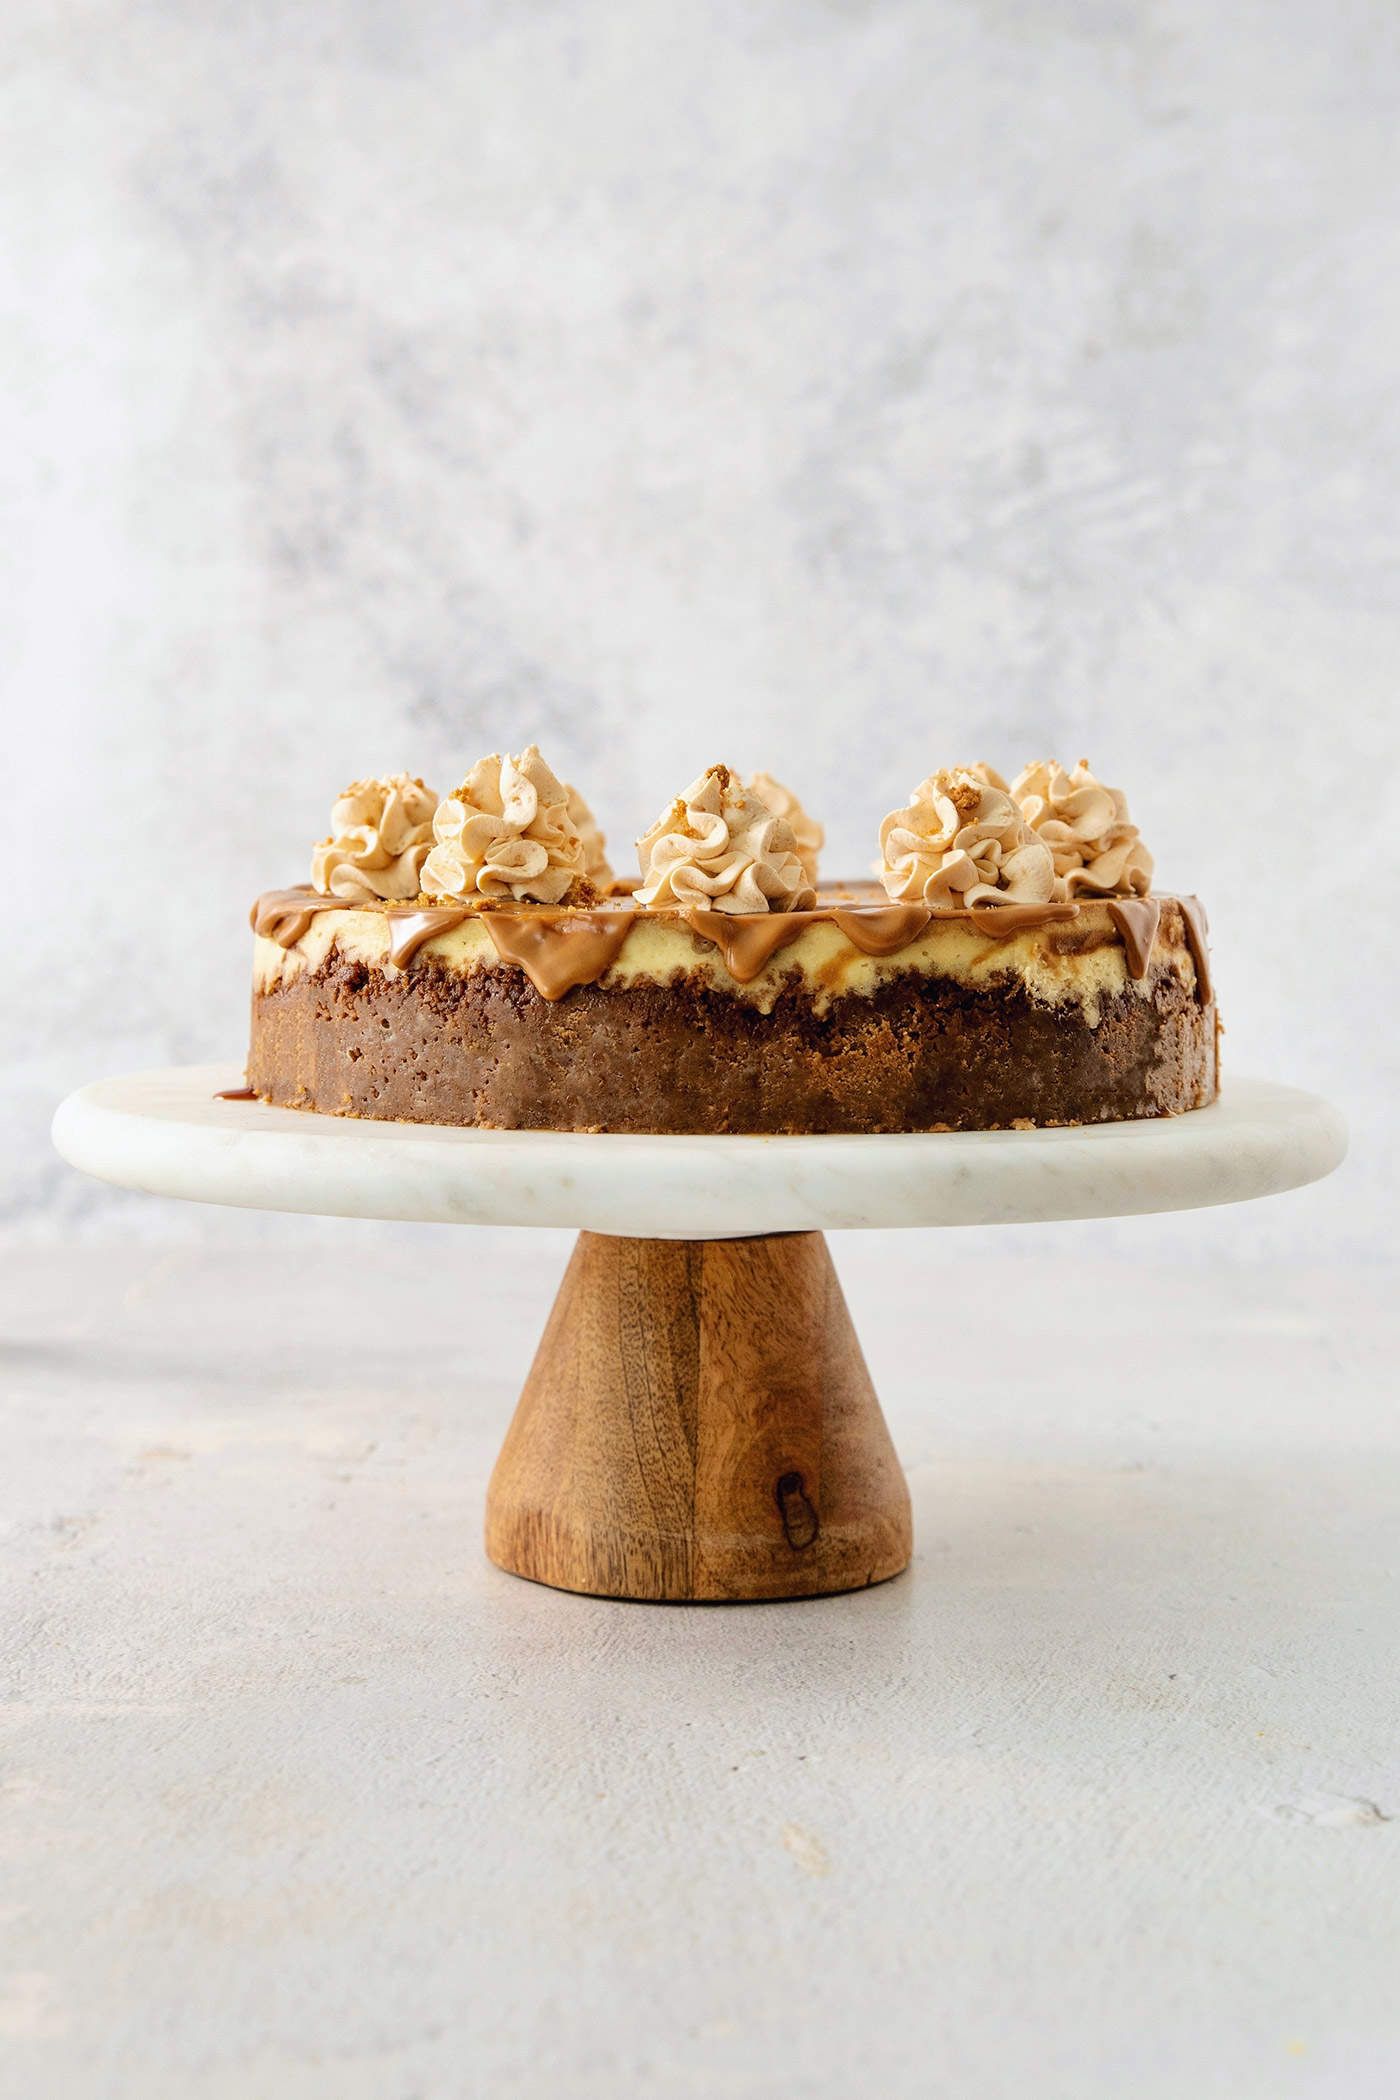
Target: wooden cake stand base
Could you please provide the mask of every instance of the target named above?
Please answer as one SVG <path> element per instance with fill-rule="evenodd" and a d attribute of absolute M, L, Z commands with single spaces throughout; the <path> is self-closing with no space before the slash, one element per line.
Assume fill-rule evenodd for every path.
<path fill-rule="evenodd" d="M 1344 1156 L 1345 1126 L 1325 1101 L 1282 1086 L 1230 1076 L 1220 1103 L 1175 1119 L 1079 1129 L 866 1137 L 619 1136 L 447 1129 L 304 1114 L 216 1096 L 241 1084 L 237 1068 L 203 1066 L 97 1082 L 67 1099 L 55 1115 L 54 1142 L 72 1164 L 109 1181 L 157 1194 L 252 1208 L 463 1224 L 582 1228 L 579 1240 L 488 1489 L 486 1548 L 499 1567 L 561 1588 L 640 1600 L 760 1600 L 860 1589 L 896 1574 L 911 1557 L 909 1497 L 819 1228 L 983 1225 L 1137 1214 L 1254 1199 L 1321 1178 Z"/>
<path fill-rule="evenodd" d="M 813 1231 L 737 1240 L 686 1241 L 580 1235 L 492 1477 L 486 1505 L 486 1549 L 493 1562 L 511 1572 L 569 1590 L 640 1599 L 729 1600 L 791 1597 L 863 1588 L 900 1572 L 913 1550 L 909 1495 L 822 1233 Z"/>

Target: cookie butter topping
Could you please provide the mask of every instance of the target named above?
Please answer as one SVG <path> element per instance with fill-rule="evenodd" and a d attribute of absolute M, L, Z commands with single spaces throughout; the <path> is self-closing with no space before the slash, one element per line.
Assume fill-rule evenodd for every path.
<path fill-rule="evenodd" d="M 615 881 L 614 872 L 606 857 L 606 839 L 589 805 L 575 786 L 565 783 L 567 817 L 579 837 L 583 853 L 585 873 L 600 889 L 608 890 Z"/>
<path fill-rule="evenodd" d="M 435 842 L 422 868 L 422 890 L 429 897 L 447 900 L 506 900 L 557 905 L 587 879 L 583 843 L 569 815 L 567 790 L 545 763 L 536 744 L 517 756 L 494 754 L 477 762 L 461 786 L 439 804 L 432 823 Z"/>
<path fill-rule="evenodd" d="M 345 789 L 332 807 L 330 836 L 314 846 L 311 875 L 314 888 L 322 894 L 359 902 L 417 897 L 421 871 L 432 844 L 432 821 L 438 798 L 418 778 L 402 773 L 386 777 L 358 780 Z"/>
<path fill-rule="evenodd" d="M 708 767 L 638 841 L 642 882 L 635 895 L 638 903 L 733 913 L 783 912 L 811 908 L 816 899 L 791 827 L 724 765 Z"/>
<path fill-rule="evenodd" d="M 809 883 L 815 885 L 818 879 L 818 858 L 825 841 L 824 829 L 806 811 L 796 794 L 765 771 L 760 770 L 748 776 L 747 787 L 773 815 L 787 823 L 793 834 L 796 849 Z"/>
<path fill-rule="evenodd" d="M 1148 893 L 1155 863 L 1130 820 L 1125 796 L 1101 784 L 1082 759 L 1071 774 L 1052 760 L 1027 766 L 1011 788 L 1024 819 L 1051 851 L 1056 877 L 1056 896 L 1070 897 L 1079 892 L 1124 896 Z"/>
<path fill-rule="evenodd" d="M 1054 895 L 1055 873 L 1050 850 L 1025 823 L 1012 795 L 985 766 L 939 770 L 916 788 L 909 806 L 886 817 L 880 829 L 881 879 L 892 900 L 923 903 L 934 909 L 963 910 L 973 906 L 1044 904 Z"/>

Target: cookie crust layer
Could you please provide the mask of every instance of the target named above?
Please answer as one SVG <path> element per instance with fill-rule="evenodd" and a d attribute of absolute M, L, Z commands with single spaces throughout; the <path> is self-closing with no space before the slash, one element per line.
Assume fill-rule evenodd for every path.
<path fill-rule="evenodd" d="M 389 970 L 330 947 L 314 965 L 255 992 L 249 1082 L 270 1103 L 338 1114 L 450 1125 L 639 1133 L 854 1133 L 1067 1125 L 1176 1114 L 1208 1104 L 1217 1092 L 1216 1016 L 1176 957 L 1154 963 L 1144 982 L 1100 991 L 1091 1005 L 1045 1002 L 1017 975 L 981 986 L 910 970 L 820 1008 L 796 973 L 767 1012 L 731 995 L 702 970 L 661 982 L 580 985 L 556 1001 L 545 1000 L 521 970 L 482 967 L 460 972 L 429 958 L 410 972 Z"/>

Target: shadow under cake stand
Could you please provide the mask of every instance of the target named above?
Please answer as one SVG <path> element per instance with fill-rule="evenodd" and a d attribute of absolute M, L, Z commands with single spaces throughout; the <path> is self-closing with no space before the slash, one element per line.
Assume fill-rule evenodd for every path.
<path fill-rule="evenodd" d="M 1345 1155 L 1342 1118 L 1322 1099 L 1278 1084 L 1231 1077 L 1216 1105 L 1177 1118 L 1046 1131 L 820 1137 L 630 1136 L 466 1130 L 312 1115 L 217 1095 L 242 1083 L 234 1068 L 197 1066 L 98 1082 L 69 1097 L 55 1115 L 54 1142 L 69 1163 L 104 1180 L 151 1193 L 248 1208 L 415 1221 L 578 1228 L 580 1235 L 487 1491 L 486 1552 L 499 1567 L 564 1589 L 631 1599 L 755 1600 L 856 1590 L 898 1574 L 913 1550 L 908 1492 L 823 1237 L 825 1229 L 1006 1224 L 1163 1212 L 1260 1198 L 1324 1177 Z"/>

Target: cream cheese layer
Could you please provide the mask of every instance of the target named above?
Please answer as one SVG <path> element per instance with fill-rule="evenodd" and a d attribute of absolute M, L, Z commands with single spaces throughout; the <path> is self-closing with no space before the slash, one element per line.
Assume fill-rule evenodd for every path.
<path fill-rule="evenodd" d="M 586 913 L 553 910 L 432 914 L 373 906 L 318 910 L 309 916 L 263 911 L 255 944 L 254 989 L 265 994 L 336 961 L 375 969 L 391 980 L 429 967 L 468 976 L 478 971 L 524 969 L 546 997 L 561 997 L 580 982 L 596 983 L 606 990 L 687 983 L 726 994 L 767 1014 L 786 993 L 803 996 L 820 1015 L 841 999 L 870 997 L 899 977 L 945 978 L 975 991 L 1018 982 L 1038 1004 L 1076 1006 L 1097 1027 L 1104 1001 L 1126 993 L 1145 997 L 1171 975 L 1204 1002 L 1210 997 L 1194 900 L 1165 900 L 1144 952 L 1131 953 L 1112 902 L 1082 900 L 1069 916 L 1003 933 L 985 932 L 965 915 L 933 917 L 888 953 L 874 952 L 888 936 L 888 921 L 855 901 L 780 917 L 782 944 L 764 958 L 731 939 L 732 926 L 700 931 L 676 910 L 637 910 L 624 903 Z"/>

